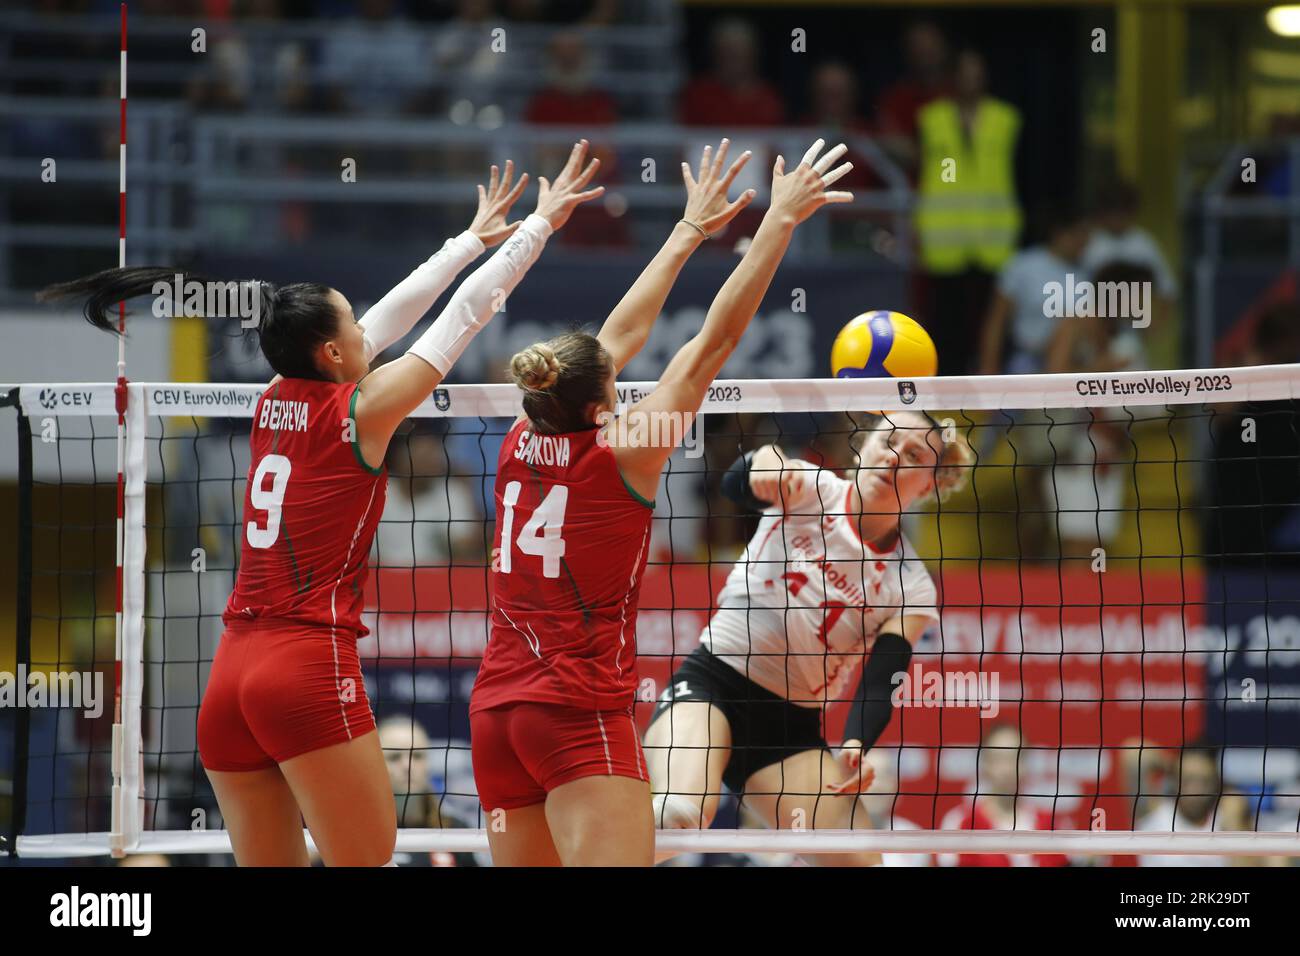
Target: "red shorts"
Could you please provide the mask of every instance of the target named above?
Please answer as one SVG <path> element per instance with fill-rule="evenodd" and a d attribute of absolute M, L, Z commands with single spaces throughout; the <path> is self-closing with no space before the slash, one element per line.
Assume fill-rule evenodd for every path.
<path fill-rule="evenodd" d="M 206 769 L 218 771 L 248 771 L 264 769 L 294 757 L 364 735 L 376 727 L 362 677 L 355 639 L 350 633 L 286 622 L 228 627 L 221 638 L 199 712 L 197 732 L 201 762 Z"/>
<path fill-rule="evenodd" d="M 570 781 L 589 776 L 616 775 L 648 781 L 648 773 L 631 709 L 599 711 L 553 704 L 519 703 L 479 711 L 471 715 L 471 745 L 473 769 L 481 804 L 487 810 L 520 808 L 543 802 L 551 790 Z"/>

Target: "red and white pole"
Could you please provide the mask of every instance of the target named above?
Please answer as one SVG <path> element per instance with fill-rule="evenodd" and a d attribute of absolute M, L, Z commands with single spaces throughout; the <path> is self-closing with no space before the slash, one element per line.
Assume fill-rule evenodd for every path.
<path fill-rule="evenodd" d="M 114 719 L 112 734 L 112 814 L 110 844 L 112 855 L 119 858 L 125 855 L 123 836 L 126 812 L 134 812 L 134 807 L 123 807 L 121 788 L 124 766 L 122 695 L 124 579 L 125 523 L 125 422 L 128 394 L 126 372 L 125 331 L 125 301 L 119 305 L 119 327 L 115 406 L 117 414 L 117 447 L 115 602 Z M 127 3 L 120 4 L 120 100 L 119 187 L 119 267 L 126 267 L 127 20 Z"/>

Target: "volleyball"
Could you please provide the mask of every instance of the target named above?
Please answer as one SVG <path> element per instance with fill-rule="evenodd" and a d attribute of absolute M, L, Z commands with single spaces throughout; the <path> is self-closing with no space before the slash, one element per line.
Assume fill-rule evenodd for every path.
<path fill-rule="evenodd" d="M 838 378 L 890 377 L 911 378 L 936 375 L 938 363 L 936 347 L 926 330 L 913 319 L 899 312 L 879 310 L 861 314 L 847 323 L 836 337 L 831 350 L 831 366 L 833 375 Z"/>

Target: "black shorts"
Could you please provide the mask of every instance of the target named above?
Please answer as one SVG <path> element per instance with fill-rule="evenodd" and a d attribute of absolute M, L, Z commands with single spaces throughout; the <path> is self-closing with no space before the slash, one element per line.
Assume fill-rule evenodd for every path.
<path fill-rule="evenodd" d="M 652 724 L 671 708 L 673 703 L 684 701 L 708 702 L 719 708 L 730 725 L 732 742 L 730 759 L 723 773 L 723 783 L 734 793 L 743 793 L 747 779 L 757 771 L 805 750 L 829 750 L 821 729 L 821 708 L 800 707 L 762 687 L 734 669 L 701 646 L 692 652 L 672 676 L 670 686 L 661 694 L 651 719 Z"/>

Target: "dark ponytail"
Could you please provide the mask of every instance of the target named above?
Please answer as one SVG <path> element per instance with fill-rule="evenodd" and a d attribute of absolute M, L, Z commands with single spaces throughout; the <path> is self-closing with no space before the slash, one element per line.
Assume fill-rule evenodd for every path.
<path fill-rule="evenodd" d="M 187 274 L 175 268 L 153 267 L 126 267 L 107 269 L 89 276 L 49 286 L 37 293 L 37 301 L 48 302 L 70 299 L 84 299 L 83 313 L 87 321 L 97 328 L 114 334 L 118 333 L 117 304 L 140 296 L 153 294 L 154 287 L 159 283 L 165 283 L 170 289 L 178 273 L 182 275 L 182 281 L 206 281 L 203 277 Z"/>
<path fill-rule="evenodd" d="M 294 283 L 278 287 L 266 281 L 256 281 L 258 318 L 257 330 L 263 354 L 274 371 L 287 378 L 321 379 L 322 375 L 314 363 L 317 347 L 338 333 L 340 312 L 330 298 L 331 287 L 318 283 Z M 117 304 L 133 298 L 154 294 L 155 287 L 161 283 L 172 289 L 179 274 L 183 284 L 193 281 L 207 283 L 215 280 L 174 268 L 158 267 L 128 267 L 109 269 L 81 278 L 49 286 L 37 294 L 37 301 L 45 302 L 84 298 L 83 314 L 91 326 L 117 334 Z M 173 303 L 175 309 L 183 303 Z"/>

